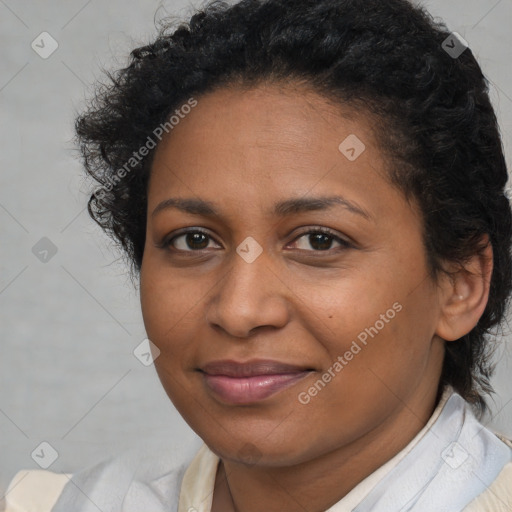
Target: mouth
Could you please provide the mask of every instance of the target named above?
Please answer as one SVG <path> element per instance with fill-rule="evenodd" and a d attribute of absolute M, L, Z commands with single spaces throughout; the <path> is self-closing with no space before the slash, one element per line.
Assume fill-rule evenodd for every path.
<path fill-rule="evenodd" d="M 308 367 L 298 366 L 271 360 L 254 360 L 243 363 L 229 360 L 211 362 L 198 369 L 202 374 L 207 389 L 223 402 L 228 404 L 239 405 L 254 403 L 265 399 L 292 386 L 316 370 Z"/>

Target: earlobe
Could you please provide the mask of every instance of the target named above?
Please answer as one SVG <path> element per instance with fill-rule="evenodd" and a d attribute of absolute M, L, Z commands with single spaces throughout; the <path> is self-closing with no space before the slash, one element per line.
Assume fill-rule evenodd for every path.
<path fill-rule="evenodd" d="M 441 311 L 436 331 L 437 335 L 447 341 L 457 340 L 471 331 L 477 324 L 484 311 L 487 304 L 493 267 L 493 251 L 487 235 L 482 241 L 485 248 L 478 253 L 473 255 L 468 261 L 457 267 L 453 265 L 451 269 L 447 269 L 449 273 L 441 278 L 439 285 L 439 292 Z"/>

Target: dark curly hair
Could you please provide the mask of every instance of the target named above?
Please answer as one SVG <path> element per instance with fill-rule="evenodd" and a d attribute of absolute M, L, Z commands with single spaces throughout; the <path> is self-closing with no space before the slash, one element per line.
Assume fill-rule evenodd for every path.
<path fill-rule="evenodd" d="M 389 164 L 389 181 L 420 206 L 423 218 L 425 247 L 431 278 L 437 278 L 445 260 L 461 264 L 485 248 L 485 234 L 492 244 L 494 265 L 488 303 L 476 327 L 456 342 L 447 343 L 439 392 L 449 383 L 482 414 L 486 409 L 485 393 L 493 392 L 489 381 L 493 371 L 491 330 L 503 321 L 511 290 L 511 256 L 512 218 L 510 205 L 504 190 L 508 177 L 497 120 L 488 95 L 488 82 L 469 47 L 459 55 L 450 54 L 445 46 L 454 47 L 455 41 L 444 24 L 433 19 L 426 11 L 403 0 L 243 0 L 233 5 L 215 0 L 196 12 L 187 23 L 176 24 L 165 20 L 154 43 L 132 50 L 129 66 L 108 74 L 107 84 L 99 84 L 88 108 L 76 121 L 77 140 L 87 172 L 102 186 L 91 195 L 88 206 L 91 217 L 119 244 L 131 266 L 132 276 L 139 276 L 145 241 L 148 178 L 155 149 L 147 144 L 155 130 L 190 99 L 223 87 L 250 87 L 265 83 L 292 83 L 306 85 L 336 104 L 362 109 L 377 119 L 376 134 Z M 142 159 L 138 150 L 145 146 L 150 149 Z"/>

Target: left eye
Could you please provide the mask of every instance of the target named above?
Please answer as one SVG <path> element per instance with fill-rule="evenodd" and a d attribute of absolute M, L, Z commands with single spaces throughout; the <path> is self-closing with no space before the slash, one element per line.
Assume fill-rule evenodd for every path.
<path fill-rule="evenodd" d="M 295 239 L 294 243 L 298 243 L 296 241 L 304 238 L 306 242 L 305 245 L 308 245 L 313 248 L 315 252 L 326 251 L 330 250 L 332 245 L 333 241 L 337 242 L 340 246 L 345 248 L 350 247 L 350 244 L 346 241 L 327 230 L 312 230 L 314 231 L 309 231 L 300 235 Z M 298 247 L 299 249 L 304 250 L 304 247 Z"/>

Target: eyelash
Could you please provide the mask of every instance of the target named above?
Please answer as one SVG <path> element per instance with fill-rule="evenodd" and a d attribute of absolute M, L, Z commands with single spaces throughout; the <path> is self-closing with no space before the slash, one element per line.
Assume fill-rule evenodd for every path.
<path fill-rule="evenodd" d="M 169 237 L 165 238 L 159 246 L 160 248 L 169 250 L 180 253 L 200 253 L 208 249 L 192 250 L 183 250 L 172 247 L 172 243 L 177 239 L 188 234 L 192 234 L 199 233 L 204 235 L 217 243 L 213 237 L 206 231 L 200 228 L 189 228 Z M 331 230 L 327 228 L 319 228 L 309 229 L 310 230 L 299 233 L 294 239 L 292 243 L 307 235 L 321 234 L 326 235 L 333 239 L 342 246 L 337 249 L 343 249 L 352 248 L 353 246 L 350 242 L 338 236 Z M 301 249 L 299 250 L 313 253 L 324 253 L 331 254 L 334 249 L 323 250 L 305 250 Z"/>

